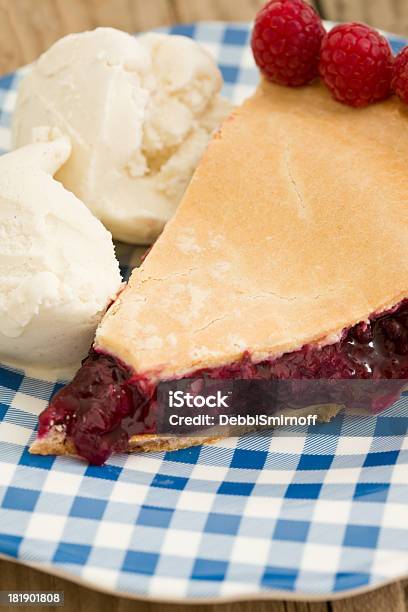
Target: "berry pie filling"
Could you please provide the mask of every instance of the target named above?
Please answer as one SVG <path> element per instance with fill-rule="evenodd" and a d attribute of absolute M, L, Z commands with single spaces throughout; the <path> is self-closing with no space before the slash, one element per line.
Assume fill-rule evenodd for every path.
<path fill-rule="evenodd" d="M 95 464 L 102 464 L 113 452 L 128 451 L 130 437 L 139 434 L 154 434 L 156 430 L 156 420 L 155 416 L 157 384 L 149 381 L 148 377 L 138 375 L 113 356 L 92 349 L 72 382 L 57 393 L 46 410 L 40 416 L 39 437 L 45 436 L 52 429 L 62 432 L 73 444 L 78 455 Z M 390 310 L 373 316 L 367 321 L 344 330 L 336 343 L 321 346 L 315 344 L 307 345 L 299 350 L 259 363 L 253 363 L 248 353 L 238 362 L 218 368 L 204 369 L 190 373 L 188 378 L 288 380 L 357 379 L 369 380 L 394 379 L 403 380 L 408 378 L 408 298 Z M 370 407 L 374 412 L 392 404 L 396 398 L 393 394 L 379 404 L 374 398 Z"/>

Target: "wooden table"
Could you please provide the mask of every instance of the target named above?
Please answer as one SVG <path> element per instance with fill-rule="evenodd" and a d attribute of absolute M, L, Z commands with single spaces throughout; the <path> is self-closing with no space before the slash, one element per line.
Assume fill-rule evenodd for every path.
<path fill-rule="evenodd" d="M 34 59 L 54 41 L 67 33 L 107 25 L 130 31 L 138 31 L 176 22 L 189 22 L 197 20 L 251 20 L 264 0 L 0 0 L 0 75 Z M 181 606 L 149 604 L 104 595 L 13 563 L 0 561 L 0 590 L 65 590 L 66 612 L 129 612 L 177 612 Z M 371 593 L 350 599 L 327 603 L 253 602 L 212 606 L 185 606 L 181 612 L 400 612 L 408 610 L 406 601 L 407 590 L 402 583 L 397 583 Z M 408 0 L 315 0 L 314 4 L 325 18 L 335 20 L 362 20 L 389 31 L 408 35 Z"/>

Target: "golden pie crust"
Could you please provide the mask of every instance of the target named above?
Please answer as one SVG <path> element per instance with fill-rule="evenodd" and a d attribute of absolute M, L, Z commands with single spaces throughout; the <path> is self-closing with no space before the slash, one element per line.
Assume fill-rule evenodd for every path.
<path fill-rule="evenodd" d="M 107 313 L 96 333 L 95 348 L 108 352 L 152 380 L 179 377 L 193 371 L 232 363 L 248 352 L 255 362 L 298 349 L 306 344 L 335 342 L 340 331 L 398 303 L 407 296 L 408 260 L 408 111 L 396 98 L 358 110 L 338 104 L 319 83 L 303 88 L 286 88 L 263 82 L 254 95 L 232 114 L 210 143 L 180 206 L 140 268 L 135 270 L 127 287 Z"/>

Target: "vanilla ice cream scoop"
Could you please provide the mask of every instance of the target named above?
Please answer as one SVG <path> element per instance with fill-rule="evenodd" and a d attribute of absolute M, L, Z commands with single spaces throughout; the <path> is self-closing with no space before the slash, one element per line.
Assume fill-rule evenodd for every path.
<path fill-rule="evenodd" d="M 81 201 L 58 182 L 52 176 L 69 157 L 71 148 L 68 139 L 51 130 L 44 129 L 36 134 L 51 140 L 31 144 L 0 157 L 0 361 L 30 370 L 52 370 L 55 374 L 68 375 L 77 367 L 91 345 L 95 330 L 105 310 L 121 286 L 121 278 L 110 234 Z"/>
<path fill-rule="evenodd" d="M 99 28 L 93 31 L 70 35 L 60 40 L 41 56 L 21 83 L 13 120 L 13 141 L 15 148 L 32 141 L 32 128 L 43 125 L 58 126 L 72 141 L 72 155 L 56 176 L 64 185 L 79 197 L 118 239 L 134 243 L 150 243 L 156 238 L 177 207 L 213 131 L 230 111 L 230 104 L 219 95 L 222 77 L 212 58 L 197 43 L 186 37 L 152 33 L 135 38 L 124 32 L 110 28 Z"/>

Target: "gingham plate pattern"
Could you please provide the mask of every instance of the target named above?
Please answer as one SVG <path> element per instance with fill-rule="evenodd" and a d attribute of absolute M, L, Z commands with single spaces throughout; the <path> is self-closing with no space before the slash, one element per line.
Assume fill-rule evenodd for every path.
<path fill-rule="evenodd" d="M 254 435 L 172 453 L 113 457 L 105 467 L 94 467 L 66 458 L 29 456 L 27 446 L 34 437 L 38 413 L 45 407 L 57 384 L 26 377 L 20 372 L 2 367 L 0 377 L 0 553 L 86 581 L 97 588 L 165 600 L 270 596 L 329 598 L 362 587 L 371 587 L 408 573 L 408 396 L 403 397 L 391 410 L 369 421 L 347 416 L 308 431 L 300 429 L 296 437 Z M 202 23 L 171 28 L 171 32 L 191 36 L 201 42 L 218 60 L 225 80 L 225 93 L 238 103 L 252 91 L 258 79 L 248 46 L 249 25 Z M 22 70 L 0 80 L 0 147 L 5 151 L 9 146 L 9 125 Z M 119 252 L 125 271 L 135 260 L 134 250 L 121 244 Z M 391 39 L 396 49 L 403 43 L 398 39 Z"/>

